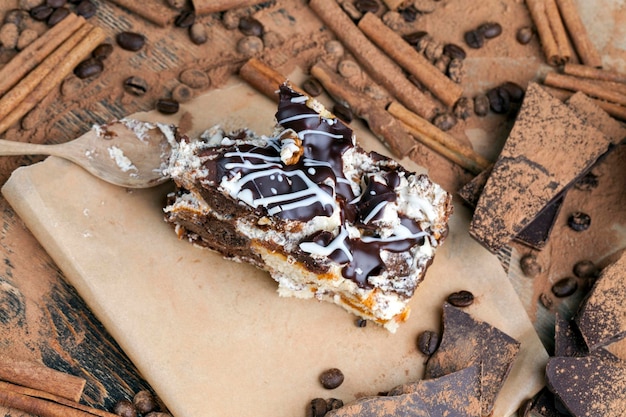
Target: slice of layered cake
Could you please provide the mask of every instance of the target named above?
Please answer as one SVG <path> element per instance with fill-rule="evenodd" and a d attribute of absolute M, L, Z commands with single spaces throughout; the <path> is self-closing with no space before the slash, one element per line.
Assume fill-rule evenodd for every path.
<path fill-rule="evenodd" d="M 183 139 L 174 147 L 167 172 L 178 186 L 165 207 L 166 220 L 174 225 L 178 235 L 194 243 L 217 251 L 227 258 L 251 263 L 267 271 L 278 282 L 279 295 L 332 301 L 361 317 L 379 323 L 392 332 L 409 316 L 408 303 L 447 233 L 447 223 L 452 210 L 451 196 L 426 176 L 409 172 L 393 160 L 374 152 L 366 152 L 356 144 L 353 131 L 315 100 L 295 92 L 287 85 L 281 85 L 276 129 L 271 137 L 259 136 L 248 130 L 227 133 L 218 127 L 210 129 L 197 140 Z"/>

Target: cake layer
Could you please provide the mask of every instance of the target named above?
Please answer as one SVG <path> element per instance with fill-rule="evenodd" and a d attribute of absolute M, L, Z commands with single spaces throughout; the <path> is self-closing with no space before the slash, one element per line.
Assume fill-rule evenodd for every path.
<path fill-rule="evenodd" d="M 271 137 L 258 136 L 245 128 L 228 134 L 218 127 L 208 130 L 197 140 L 183 139 L 173 150 L 168 172 L 179 188 L 165 209 L 166 220 L 176 225 L 178 234 L 197 244 L 217 251 L 231 259 L 248 262 L 268 271 L 278 283 L 280 295 L 319 299 L 334 302 L 362 317 L 376 322 L 393 331 L 408 315 L 408 303 L 447 232 L 447 221 L 452 211 L 451 196 L 427 177 L 409 172 L 394 160 L 373 152 L 367 152 L 357 146 L 352 130 L 323 107 L 318 101 L 301 95 L 284 84 L 281 88 L 276 129 Z"/>

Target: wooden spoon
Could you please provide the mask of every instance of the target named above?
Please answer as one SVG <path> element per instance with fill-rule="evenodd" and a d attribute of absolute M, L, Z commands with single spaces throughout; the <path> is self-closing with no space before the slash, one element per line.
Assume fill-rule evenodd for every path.
<path fill-rule="evenodd" d="M 0 156 L 21 155 L 51 155 L 66 159 L 80 166 L 95 176 L 109 183 L 129 188 L 145 188 L 157 186 L 169 178 L 163 174 L 171 148 L 167 137 L 160 128 L 153 124 L 124 119 L 97 127 L 77 139 L 65 143 L 49 145 L 0 140 Z"/>

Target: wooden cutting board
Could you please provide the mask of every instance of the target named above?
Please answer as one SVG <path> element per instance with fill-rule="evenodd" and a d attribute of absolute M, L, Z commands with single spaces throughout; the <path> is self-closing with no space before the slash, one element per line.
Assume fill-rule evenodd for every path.
<path fill-rule="evenodd" d="M 472 291 L 478 301 L 467 310 L 473 315 L 496 326 L 522 342 L 522 350 L 496 405 L 494 416 L 510 416 L 524 399 L 536 393 L 543 383 L 543 371 L 547 355 L 519 299 L 496 258 L 468 236 L 469 213 L 458 203 L 452 216 L 449 235 L 411 303 L 412 315 L 395 335 L 370 323 L 365 329 L 355 326 L 355 317 L 336 306 L 315 301 L 281 298 L 276 293 L 276 284 L 266 273 L 244 264 L 224 260 L 216 254 L 179 240 L 163 218 L 162 208 L 171 184 L 148 190 L 129 190 L 106 184 L 70 163 L 52 156 L 41 163 L 17 169 L 1 191 L 73 285 L 174 414 L 187 417 L 271 415 L 275 417 L 303 415 L 306 404 L 314 397 L 333 397 L 349 401 L 360 395 L 374 394 L 422 377 L 424 358 L 416 349 L 415 339 L 421 330 L 439 328 L 442 301 L 452 292 L 463 289 Z M 184 105 L 180 113 L 189 112 L 193 118 L 192 132 L 199 132 L 219 122 L 227 127 L 248 126 L 263 134 L 272 132 L 275 104 L 235 79 L 226 86 Z M 334 391 L 324 390 L 318 382 L 319 373 L 334 366 L 345 372 L 345 383 Z M 365 148 L 387 153 L 380 143 L 356 123 L 357 137 Z M 176 117 L 142 113 L 135 118 L 176 122 Z M 410 169 L 423 170 L 408 161 L 403 161 Z"/>

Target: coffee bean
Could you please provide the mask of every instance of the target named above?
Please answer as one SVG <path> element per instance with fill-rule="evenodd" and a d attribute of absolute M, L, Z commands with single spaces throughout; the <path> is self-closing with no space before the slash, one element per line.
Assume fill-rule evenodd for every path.
<path fill-rule="evenodd" d="M 113 51 L 113 45 L 109 43 L 103 43 L 99 45 L 92 51 L 92 57 L 93 57 L 101 61 L 102 61 L 109 57 Z"/>
<path fill-rule="evenodd" d="M 448 65 L 447 72 L 448 77 L 455 83 L 460 84 L 462 81 L 464 73 L 463 60 L 457 58 L 453 58 Z"/>
<path fill-rule="evenodd" d="M 324 388 L 329 389 L 334 389 L 338 387 L 342 384 L 344 380 L 344 376 L 341 370 L 335 368 L 331 368 L 321 373 L 319 378 L 320 382 Z"/>
<path fill-rule="evenodd" d="M 491 89 L 487 91 L 487 96 L 489 100 L 490 107 L 493 112 L 499 114 L 503 114 L 507 113 L 510 109 L 510 105 L 511 101 L 507 90 L 499 87 Z"/>
<path fill-rule="evenodd" d="M 417 346 L 420 351 L 424 354 L 428 356 L 432 355 L 437 349 L 439 344 L 439 337 L 438 333 L 428 330 L 426 330 L 419 334 L 417 341 Z"/>
<path fill-rule="evenodd" d="M 172 99 L 164 98 L 160 98 L 162 99 L 157 100 L 155 108 L 160 112 L 164 114 L 173 114 L 178 112 L 180 107 L 178 102 Z"/>
<path fill-rule="evenodd" d="M 126 50 L 133 51 L 138 51 L 144 47 L 146 39 L 144 35 L 134 32 L 125 31 L 117 34 L 116 39 L 119 46 Z"/>
<path fill-rule="evenodd" d="M 355 321 L 356 326 L 360 328 L 363 328 L 367 326 L 367 320 L 362 318 L 357 318 Z"/>
<path fill-rule="evenodd" d="M 464 49 L 456 44 L 449 43 L 444 45 L 443 49 L 443 53 L 450 57 L 451 58 L 461 59 L 465 59 L 466 57 L 466 53 Z"/>
<path fill-rule="evenodd" d="M 67 17 L 70 13 L 69 9 L 68 9 L 64 7 L 59 7 L 61 8 L 54 9 L 53 13 L 48 17 L 47 23 L 50 27 L 55 25 Z"/>
<path fill-rule="evenodd" d="M 11 9 L 5 13 L 3 19 L 3 23 L 10 23 L 15 24 L 19 28 L 21 27 L 27 13 L 26 11 L 19 9 Z"/>
<path fill-rule="evenodd" d="M 197 45 L 203 44 L 208 41 L 208 34 L 206 28 L 204 24 L 199 22 L 195 22 L 189 29 L 189 35 L 192 42 Z"/>
<path fill-rule="evenodd" d="M 578 262 L 574 265 L 573 270 L 574 275 L 580 278 L 592 278 L 594 279 L 598 277 L 600 273 L 600 269 L 595 265 L 595 263 L 589 260 L 583 260 Z"/>
<path fill-rule="evenodd" d="M 529 43 L 532 40 L 533 36 L 533 31 L 531 27 L 525 26 L 520 28 L 519 28 L 517 32 L 516 33 L 516 39 L 520 44 L 525 45 Z"/>
<path fill-rule="evenodd" d="M 54 9 L 46 5 L 43 5 L 32 8 L 29 13 L 31 17 L 35 20 L 40 21 L 46 21 L 54 11 Z"/>
<path fill-rule="evenodd" d="M 77 65 L 74 70 L 74 74 L 80 79 L 84 79 L 96 76 L 100 74 L 105 69 L 101 60 L 91 57 L 84 60 Z"/>
<path fill-rule="evenodd" d="M 472 30 L 465 32 L 464 37 L 465 42 L 470 48 L 477 49 L 481 48 L 484 44 L 484 40 L 485 40 L 484 36 L 481 31 L 475 30 Z"/>
<path fill-rule="evenodd" d="M 474 111 L 477 116 L 482 117 L 487 115 L 489 111 L 489 99 L 486 95 L 480 94 L 474 97 Z"/>
<path fill-rule="evenodd" d="M 186 102 L 193 98 L 193 93 L 191 89 L 187 85 L 183 84 L 179 84 L 179 85 L 175 87 L 172 91 L 172 99 L 177 102 L 182 103 Z"/>
<path fill-rule="evenodd" d="M 455 292 L 449 295 L 447 299 L 448 303 L 454 306 L 459 307 L 466 307 L 470 305 L 474 302 L 474 296 L 471 292 L 464 290 L 460 290 L 462 291 Z"/>
<path fill-rule="evenodd" d="M 357 10 L 364 14 L 368 12 L 375 14 L 379 11 L 380 7 L 379 3 L 375 0 L 355 0 L 354 4 Z"/>
<path fill-rule="evenodd" d="M 67 2 L 67 0 L 46 0 L 46 5 L 53 8 L 59 8 L 65 6 L 65 5 Z"/>
<path fill-rule="evenodd" d="M 0 26 L 0 45 L 5 49 L 12 49 L 16 48 L 19 38 L 20 33 L 18 26 L 13 23 L 6 23 Z"/>
<path fill-rule="evenodd" d="M 88 0 L 83 0 L 79 2 L 75 9 L 75 13 L 83 18 L 88 19 L 92 17 L 96 14 L 97 10 L 96 5 L 92 1 Z"/>
<path fill-rule="evenodd" d="M 249 16 L 244 16 L 239 21 L 238 28 L 244 35 L 249 36 L 253 36 L 260 37 L 263 35 L 264 29 L 262 23 L 258 20 L 253 17 Z"/>
<path fill-rule="evenodd" d="M 499 23 L 495 22 L 488 22 L 480 25 L 477 29 L 478 33 L 479 31 L 485 39 L 490 39 L 494 38 L 498 36 L 502 33 L 502 27 Z"/>
<path fill-rule="evenodd" d="M 313 78 L 308 78 L 303 82 L 302 87 L 305 92 L 310 96 L 312 97 L 316 97 L 320 95 L 323 91 L 323 87 L 321 85 L 319 81 Z"/>
<path fill-rule="evenodd" d="M 192 26 L 195 22 L 196 17 L 194 12 L 189 10 L 185 10 L 187 11 L 183 11 L 176 17 L 174 22 L 175 26 L 182 28 L 188 28 Z"/>
<path fill-rule="evenodd" d="M 576 279 L 572 277 L 568 277 L 562 279 L 558 281 L 552 286 L 551 290 L 554 295 L 559 298 L 566 297 L 572 295 L 576 291 L 578 287 L 578 283 Z"/>
<path fill-rule="evenodd" d="M 528 277 L 534 277 L 538 275 L 542 272 L 542 268 L 540 263 L 538 262 L 537 257 L 533 254 L 526 254 L 520 258 L 519 264 L 523 274 Z"/>
<path fill-rule="evenodd" d="M 17 50 L 21 51 L 37 39 L 39 35 L 36 30 L 27 28 L 21 31 L 17 40 L 16 46 Z"/>
<path fill-rule="evenodd" d="M 184 84 L 192 88 L 199 89 L 203 89 L 208 88 L 210 84 L 210 80 L 208 76 L 205 72 L 195 69 L 188 69 L 183 71 L 179 75 L 179 80 Z"/>
<path fill-rule="evenodd" d="M 575 182 L 574 186 L 575 188 L 582 191 L 591 191 L 599 185 L 598 176 L 592 173 L 593 172 L 589 172 Z"/>
<path fill-rule="evenodd" d="M 148 85 L 146 81 L 142 78 L 135 76 L 131 76 L 124 81 L 123 86 L 124 90 L 129 93 L 136 96 L 142 96 L 146 93 L 148 89 Z"/>
<path fill-rule="evenodd" d="M 402 36 L 403 39 L 411 45 L 413 46 L 417 46 L 420 40 L 421 40 L 427 36 L 428 36 L 428 33 L 424 31 L 415 31 L 417 32 L 412 32 Z"/>
<path fill-rule="evenodd" d="M 433 124 L 443 131 L 447 131 L 453 128 L 457 124 L 457 120 L 452 114 L 445 112 L 447 113 L 442 113 L 436 116 L 433 120 Z"/>
<path fill-rule="evenodd" d="M 328 405 L 325 399 L 321 398 L 314 398 L 309 404 L 306 410 L 306 417 L 324 417 L 327 412 Z"/>
<path fill-rule="evenodd" d="M 552 297 L 547 293 L 542 293 L 539 297 L 539 301 L 546 309 L 551 310 L 554 306 L 554 301 Z"/>
<path fill-rule="evenodd" d="M 262 38 L 255 36 L 249 35 L 245 36 L 237 42 L 236 50 L 245 56 L 249 57 L 254 56 L 259 54 L 263 51 L 264 47 Z"/>
<path fill-rule="evenodd" d="M 500 88 L 506 90 L 509 96 L 511 102 L 516 103 L 520 103 L 523 99 L 525 91 L 520 85 L 510 81 L 508 81 L 500 85 Z"/>
<path fill-rule="evenodd" d="M 579 232 L 587 230 L 590 226 L 591 222 L 591 218 L 588 214 L 581 212 L 573 212 L 568 218 L 567 223 L 570 228 L 575 231 Z"/>
<path fill-rule="evenodd" d="M 330 398 L 328 399 L 327 400 L 327 411 L 338 410 L 336 409 L 342 408 L 344 404 L 342 400 L 335 398 Z"/>
<path fill-rule="evenodd" d="M 397 10 L 405 22 L 411 23 L 416 21 L 417 17 L 420 13 L 413 5 L 408 5 L 410 6 L 406 7 Z"/>
<path fill-rule="evenodd" d="M 453 115 L 457 118 L 464 120 L 468 119 L 472 115 L 474 111 L 473 106 L 473 100 L 471 100 L 467 97 L 462 97 L 454 104 L 453 111 Z"/>
<path fill-rule="evenodd" d="M 448 55 L 442 54 L 438 59 L 434 61 L 433 65 L 442 73 L 447 73 L 448 66 L 451 61 L 451 59 Z"/>
<path fill-rule="evenodd" d="M 333 114 L 334 114 L 343 121 L 348 124 L 352 122 L 353 118 L 353 114 L 351 109 L 348 107 L 340 103 L 335 103 L 333 106 L 332 110 Z"/>

